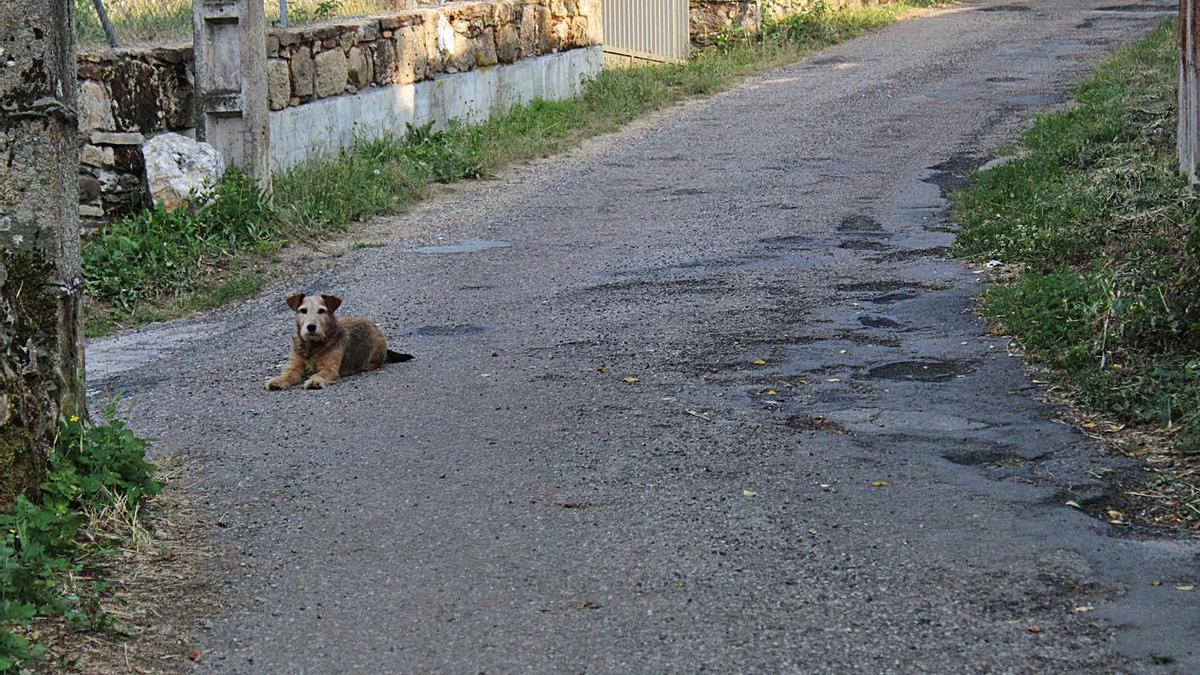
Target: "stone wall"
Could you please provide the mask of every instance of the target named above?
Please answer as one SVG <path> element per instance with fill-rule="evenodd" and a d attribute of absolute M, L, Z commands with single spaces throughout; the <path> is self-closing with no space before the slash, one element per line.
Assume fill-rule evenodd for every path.
<path fill-rule="evenodd" d="M 580 48 L 598 49 L 602 32 L 599 0 L 475 0 L 293 28 L 274 28 L 265 36 L 270 114 L 273 168 L 285 169 L 317 153 L 337 151 L 353 133 L 386 131 L 385 124 L 402 133 L 404 122 L 487 116 L 495 106 L 527 101 L 532 97 L 563 97 L 577 90 L 579 75 L 595 74 L 599 56 L 561 58 Z M 146 138 L 163 130 L 190 134 L 193 126 L 191 48 L 177 47 L 91 51 L 79 54 L 81 173 L 81 214 L 90 219 L 110 218 L 137 208 L 145 193 L 141 147 Z M 377 113 L 381 106 L 394 110 L 388 116 L 375 115 L 375 128 L 364 128 L 357 117 Z M 522 81 L 500 74 L 524 61 Z M 393 99 L 413 99 L 407 114 L 396 109 Z M 529 87 L 528 77 L 541 78 L 539 86 Z M 427 100 L 428 111 L 419 109 L 420 100 Z M 574 78 L 574 82 L 557 82 L 561 77 Z"/>
<path fill-rule="evenodd" d="M 691 42 L 694 48 L 703 48 L 713 45 L 720 35 L 731 30 L 754 32 L 762 27 L 763 22 L 786 17 L 812 8 L 820 0 L 689 0 L 689 18 Z M 825 6 L 832 9 L 884 4 L 893 0 L 824 0 Z"/>
<path fill-rule="evenodd" d="M 79 89 L 79 130 L 81 154 L 80 185 L 80 214 L 87 221 L 115 217 L 129 212 L 141 204 L 144 191 L 144 166 L 141 148 L 147 137 L 162 131 L 182 131 L 193 127 L 191 48 L 183 46 L 81 52 L 77 58 Z"/>

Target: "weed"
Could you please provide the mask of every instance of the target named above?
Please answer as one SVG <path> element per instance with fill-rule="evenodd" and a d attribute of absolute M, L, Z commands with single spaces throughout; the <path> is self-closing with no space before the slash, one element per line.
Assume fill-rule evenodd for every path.
<path fill-rule="evenodd" d="M 154 467 L 144 459 L 146 444 L 114 417 L 111 405 L 98 425 L 75 418 L 63 428 L 50 458 L 50 471 L 37 496 L 18 496 L 10 512 L 0 515 L 0 672 L 16 671 L 29 665 L 46 651 L 21 630 L 38 616 L 59 615 L 77 629 L 108 628 L 112 622 L 99 611 L 99 594 L 104 591 L 103 581 L 85 582 L 90 561 L 106 553 L 108 543 L 136 538 L 139 528 L 136 515 L 141 500 L 158 492 L 162 485 L 153 479 Z M 88 532 L 111 532 L 107 540 L 81 534 L 92 522 L 99 525 Z"/>
<path fill-rule="evenodd" d="M 974 177 L 973 185 L 953 198 L 964 227 L 956 245 L 960 255 L 977 260 L 997 259 L 1020 271 L 1013 281 L 991 287 L 984 297 L 984 313 L 1014 335 L 1032 358 L 1051 367 L 1056 378 L 1086 407 L 1130 423 L 1154 425 L 1166 434 L 1177 457 L 1200 452 L 1200 242 L 1200 201 L 1176 170 L 1174 117 L 1178 55 L 1173 24 L 1109 58 L 1074 94 L 1077 105 L 1070 110 L 1041 116 L 1018 143 L 1016 159 Z"/>

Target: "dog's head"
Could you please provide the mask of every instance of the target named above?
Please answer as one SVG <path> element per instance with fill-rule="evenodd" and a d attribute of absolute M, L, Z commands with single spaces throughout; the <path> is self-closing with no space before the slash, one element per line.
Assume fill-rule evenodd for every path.
<path fill-rule="evenodd" d="M 319 342 L 323 341 L 335 333 L 337 324 L 334 312 L 342 303 L 341 299 L 335 296 L 326 294 L 307 296 L 301 292 L 288 297 L 285 302 L 295 313 L 295 318 L 297 334 L 303 341 Z"/>

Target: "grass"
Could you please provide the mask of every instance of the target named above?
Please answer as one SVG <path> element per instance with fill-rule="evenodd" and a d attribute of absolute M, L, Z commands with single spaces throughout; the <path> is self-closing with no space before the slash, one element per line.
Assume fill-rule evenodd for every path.
<path fill-rule="evenodd" d="M 1178 51 L 1176 27 L 1171 24 L 1109 58 L 1074 94 L 1076 107 L 1040 117 L 1013 148 L 1014 160 L 975 176 L 973 185 L 953 198 L 964 227 L 956 247 L 961 255 L 977 261 L 999 260 L 1007 270 L 984 296 L 983 311 L 1026 350 L 1083 409 L 1115 421 L 1104 428 L 1135 427 L 1152 435 L 1130 447 L 1154 460 L 1159 470 L 1146 492 L 1160 498 L 1162 519 L 1200 523 L 1200 300 L 1200 199 L 1177 171 L 1175 124 Z"/>
<path fill-rule="evenodd" d="M 102 0 L 119 43 L 123 45 L 157 43 L 188 40 L 192 34 L 192 0 Z M 288 0 L 288 19 L 291 26 L 340 17 L 359 16 L 393 9 L 395 5 L 391 0 Z M 76 32 L 80 45 L 107 45 L 107 40 L 98 16 L 93 0 L 76 0 Z M 273 25 L 280 20 L 280 0 L 264 0 L 265 19 Z"/>
<path fill-rule="evenodd" d="M 139 513 L 142 500 L 157 493 L 163 485 L 154 480 L 154 466 L 145 461 L 145 442 L 135 437 L 113 414 L 111 405 L 100 425 L 74 416 L 62 429 L 50 457 L 50 473 L 36 495 L 19 495 L 8 513 L 0 513 L 0 673 L 20 672 L 47 652 L 36 626 L 53 616 L 73 632 L 114 629 L 116 624 L 102 609 L 102 596 L 109 590 L 104 578 L 105 561 L 127 548 L 142 546 L 149 538 L 141 525 Z"/>
<path fill-rule="evenodd" d="M 717 48 L 700 53 L 688 63 L 606 71 L 587 84 L 579 97 L 563 101 L 534 101 L 474 126 L 456 125 L 438 132 L 427 126 L 409 128 L 405 134 L 361 139 L 333 160 L 312 161 L 275 178 L 272 199 L 264 198 L 243 176 L 233 173 L 219 187 L 207 205 L 177 212 L 147 211 L 108 225 L 84 243 L 84 269 L 89 293 L 88 334 L 93 336 L 152 320 L 160 320 L 251 295 L 261 288 L 261 263 L 292 241 L 327 238 L 345 232 L 354 222 L 378 215 L 401 212 L 427 195 L 431 184 L 487 177 L 510 163 L 547 156 L 575 145 L 587 138 L 613 131 L 642 116 L 690 98 L 710 95 L 734 85 L 739 79 L 800 59 L 809 52 L 890 24 L 925 1 L 834 12 L 819 4 L 810 11 L 767 26 L 760 34 L 724 34 Z"/>

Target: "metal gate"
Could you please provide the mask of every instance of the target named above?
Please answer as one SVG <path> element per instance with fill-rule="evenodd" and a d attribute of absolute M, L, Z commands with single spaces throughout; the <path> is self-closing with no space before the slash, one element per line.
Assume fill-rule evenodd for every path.
<path fill-rule="evenodd" d="M 604 50 L 607 56 L 630 61 L 680 62 L 687 60 L 690 50 L 688 0 L 603 0 Z"/>

